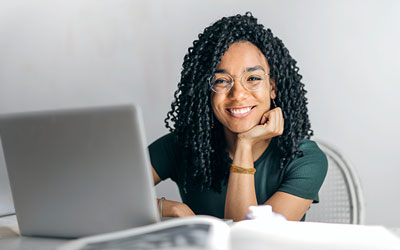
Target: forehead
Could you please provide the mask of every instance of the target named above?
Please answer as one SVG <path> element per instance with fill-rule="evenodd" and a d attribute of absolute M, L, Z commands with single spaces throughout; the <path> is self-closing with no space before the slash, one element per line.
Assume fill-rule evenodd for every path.
<path fill-rule="evenodd" d="M 257 66 L 261 66 L 265 71 L 269 70 L 268 62 L 265 57 L 262 53 L 258 48 L 258 47 L 253 44 L 249 42 L 236 42 L 231 45 L 226 51 L 221 59 L 221 61 L 217 68 L 218 69 L 224 70 L 232 74 L 243 72 L 247 68 Z"/>

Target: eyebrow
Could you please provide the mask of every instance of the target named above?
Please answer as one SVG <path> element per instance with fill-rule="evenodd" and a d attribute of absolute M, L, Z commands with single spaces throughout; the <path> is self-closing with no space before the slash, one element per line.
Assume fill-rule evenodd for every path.
<path fill-rule="evenodd" d="M 255 65 L 257 66 L 254 66 L 246 68 L 244 72 L 251 72 L 259 70 L 261 70 L 265 71 L 263 67 L 259 65 Z M 215 73 L 226 73 L 230 74 L 229 73 L 227 70 L 223 69 L 217 69 L 216 68 Z"/>

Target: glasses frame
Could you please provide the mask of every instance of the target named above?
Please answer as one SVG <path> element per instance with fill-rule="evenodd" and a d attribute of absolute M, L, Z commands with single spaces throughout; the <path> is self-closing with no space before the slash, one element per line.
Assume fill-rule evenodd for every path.
<path fill-rule="evenodd" d="M 242 85 L 247 91 L 254 92 L 259 90 L 265 83 L 265 78 L 263 83 L 259 88 L 251 90 L 247 88 L 246 85 L 243 80 L 243 76 L 247 73 L 251 73 L 249 72 L 243 72 L 241 76 L 237 77 L 234 77 L 229 74 L 225 73 L 223 73 L 227 75 L 232 79 L 232 83 L 229 86 L 225 92 L 217 92 L 217 91 L 213 89 L 213 86 L 212 81 L 215 75 L 211 75 L 213 76 L 209 77 L 208 82 L 209 85 L 211 90 L 215 93 L 221 94 L 225 94 L 229 92 L 232 88 L 235 82 L 234 83 L 234 79 L 239 79 L 240 77 L 240 81 Z M 262 75 L 267 76 L 269 76 L 270 78 L 271 74 L 269 73 L 265 73 Z"/>

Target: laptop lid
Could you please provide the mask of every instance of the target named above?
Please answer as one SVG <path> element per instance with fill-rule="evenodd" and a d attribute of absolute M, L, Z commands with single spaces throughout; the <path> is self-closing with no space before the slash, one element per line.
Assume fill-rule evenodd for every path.
<path fill-rule="evenodd" d="M 144 128 L 139 108 L 133 105 L 113 106 L 49 111 L 4 115 L 0 117 L 0 132 L 19 226 L 22 235 L 66 237 L 78 237 L 125 229 L 152 223 L 159 221 L 146 141 L 144 137 Z"/>
<path fill-rule="evenodd" d="M 12 198 L 10 186 L 7 172 L 1 143 L 1 139 L 0 141 L 0 217 L 12 214 L 16 213 L 15 212 Z"/>

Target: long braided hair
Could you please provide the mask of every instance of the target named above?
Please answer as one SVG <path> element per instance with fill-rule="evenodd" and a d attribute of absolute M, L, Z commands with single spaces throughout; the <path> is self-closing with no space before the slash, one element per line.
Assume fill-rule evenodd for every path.
<path fill-rule="evenodd" d="M 182 150 L 179 179 L 182 183 L 186 193 L 188 187 L 193 186 L 220 192 L 222 183 L 226 183 L 229 175 L 229 169 L 227 161 L 226 142 L 222 126 L 215 118 L 212 110 L 210 90 L 208 82 L 220 62 L 222 57 L 232 43 L 243 41 L 251 42 L 259 48 L 266 58 L 270 67 L 270 77 L 275 80 L 277 95 L 275 99 L 277 106 L 281 107 L 285 121 L 283 134 L 275 138 L 280 152 L 280 163 L 281 169 L 297 156 L 302 156 L 302 152 L 298 148 L 300 141 L 305 138 L 310 138 L 313 134 L 308 116 L 306 92 L 304 85 L 301 81 L 302 77 L 298 72 L 297 62 L 292 58 L 281 40 L 273 35 L 270 29 L 265 29 L 249 11 L 244 15 L 239 15 L 224 17 L 205 29 L 192 44 L 184 58 L 183 67 L 181 74 L 181 78 L 174 96 L 174 100 L 165 120 L 166 127 L 175 134 L 178 142 Z"/>

